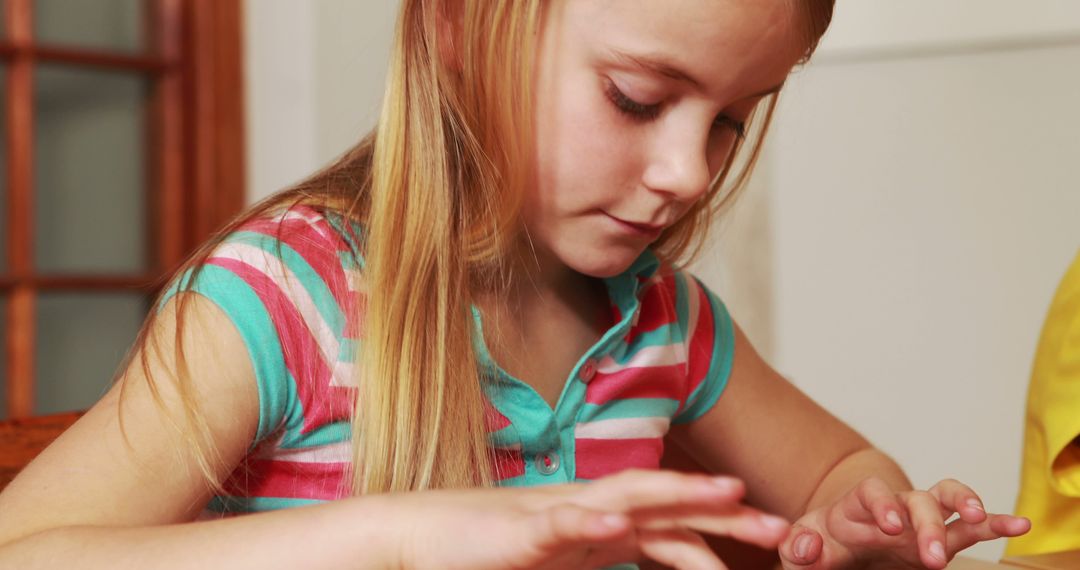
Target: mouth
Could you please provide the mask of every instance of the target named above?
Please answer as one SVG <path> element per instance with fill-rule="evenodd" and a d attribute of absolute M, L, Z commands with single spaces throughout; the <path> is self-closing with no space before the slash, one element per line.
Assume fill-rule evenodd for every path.
<path fill-rule="evenodd" d="M 661 224 L 652 224 L 625 220 L 614 216 L 604 211 L 604 215 L 614 222 L 624 233 L 639 237 L 646 237 L 654 239 L 659 236 L 666 226 Z"/>

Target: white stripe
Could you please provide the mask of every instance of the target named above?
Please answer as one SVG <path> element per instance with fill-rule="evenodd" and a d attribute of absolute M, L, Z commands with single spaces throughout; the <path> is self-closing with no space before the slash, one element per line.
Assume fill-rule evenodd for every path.
<path fill-rule="evenodd" d="M 608 374 L 616 373 L 628 368 L 641 368 L 678 365 L 686 362 L 685 348 L 677 344 L 671 345 L 659 345 L 640 348 L 625 364 L 619 364 L 610 355 L 606 356 L 599 362 L 597 370 L 601 373 Z"/>
<path fill-rule="evenodd" d="M 333 372 L 330 385 L 339 387 L 354 388 L 360 387 L 359 380 L 355 375 L 358 369 L 353 362 L 336 361 L 333 365 Z"/>
<path fill-rule="evenodd" d="M 280 259 L 259 247 L 237 242 L 226 242 L 213 253 L 212 257 L 224 258 L 237 260 L 252 266 L 264 274 L 274 282 L 294 305 L 299 312 L 304 323 L 314 336 L 327 365 L 333 367 L 337 361 L 340 345 L 330 326 L 326 323 L 307 290 L 302 285 L 299 279 Z"/>
<path fill-rule="evenodd" d="M 582 423 L 576 424 L 575 433 L 576 438 L 597 439 L 635 439 L 656 438 L 665 436 L 670 425 L 670 417 L 643 417 L 641 418 L 621 418 Z"/>
<path fill-rule="evenodd" d="M 287 449 L 277 448 L 269 450 L 260 458 L 277 461 L 285 461 L 299 463 L 347 463 L 351 461 L 351 441 L 337 442 L 320 446 L 295 449 Z"/>

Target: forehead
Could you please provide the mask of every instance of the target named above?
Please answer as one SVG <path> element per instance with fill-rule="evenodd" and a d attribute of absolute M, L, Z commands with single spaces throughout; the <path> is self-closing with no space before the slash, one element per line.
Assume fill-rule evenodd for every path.
<path fill-rule="evenodd" d="M 802 28 L 806 23 L 799 21 L 793 0 L 562 0 L 553 17 L 563 19 L 561 23 L 581 36 L 588 47 L 667 59 L 692 75 L 701 78 L 710 89 L 723 89 L 734 84 L 765 83 L 747 87 L 768 87 L 782 79 L 801 58 L 806 49 Z"/>

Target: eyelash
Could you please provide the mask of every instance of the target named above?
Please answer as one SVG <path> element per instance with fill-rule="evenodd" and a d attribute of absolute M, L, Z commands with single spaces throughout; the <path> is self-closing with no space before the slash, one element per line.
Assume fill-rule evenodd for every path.
<path fill-rule="evenodd" d="M 646 105 L 633 100 L 616 87 L 614 83 L 609 81 L 607 85 L 607 95 L 618 111 L 634 120 L 645 122 L 655 119 L 660 113 L 660 105 Z M 745 137 L 746 124 L 726 116 L 720 116 L 714 124 L 732 129 L 740 140 Z"/>

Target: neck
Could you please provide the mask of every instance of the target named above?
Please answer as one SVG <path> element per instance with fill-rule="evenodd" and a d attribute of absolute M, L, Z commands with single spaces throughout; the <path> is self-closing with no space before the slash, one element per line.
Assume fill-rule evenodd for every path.
<path fill-rule="evenodd" d="M 567 266 L 549 252 L 530 248 L 521 248 L 511 256 L 507 276 L 501 288 L 478 293 L 476 302 L 484 312 L 503 311 L 522 319 L 528 319 L 530 314 L 547 310 L 556 304 L 565 307 L 580 307 L 594 302 L 597 294 L 603 294 L 602 285 L 598 279 L 580 273 Z"/>

